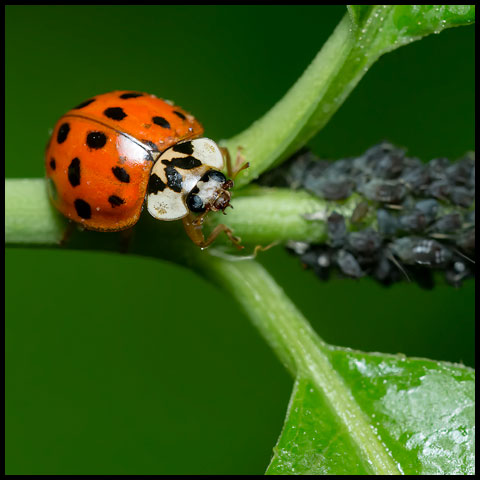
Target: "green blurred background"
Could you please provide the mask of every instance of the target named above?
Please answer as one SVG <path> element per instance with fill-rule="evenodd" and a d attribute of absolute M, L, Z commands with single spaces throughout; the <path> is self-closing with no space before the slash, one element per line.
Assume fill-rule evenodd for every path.
<path fill-rule="evenodd" d="M 19 248 L 6 251 L 6 472 L 10 474 L 263 474 L 281 428 L 293 381 L 230 297 L 191 272 L 170 263 L 114 254 Z M 6 6 L 6 178 L 43 177 L 43 151 L 53 124 L 64 111 L 93 95 L 117 89 L 146 91 L 172 100 L 198 116 L 211 139 L 227 138 L 243 129 L 275 103 L 303 71 L 346 11 L 340 6 Z M 316 153 L 334 158 L 358 154 L 383 138 L 408 148 L 409 153 L 425 160 L 438 156 L 456 158 L 474 146 L 474 26 L 451 29 L 381 57 L 325 129 L 310 144 Z M 364 350 L 407 354 L 474 365 L 474 280 L 457 290 L 440 282 L 433 291 L 424 291 L 412 283 L 383 288 L 368 279 L 359 281 L 335 279 L 323 284 L 279 248 L 264 253 L 260 258 L 328 343 Z"/>

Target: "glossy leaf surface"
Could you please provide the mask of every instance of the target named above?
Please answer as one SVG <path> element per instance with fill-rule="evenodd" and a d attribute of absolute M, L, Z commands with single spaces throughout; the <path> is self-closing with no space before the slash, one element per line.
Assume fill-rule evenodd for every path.
<path fill-rule="evenodd" d="M 335 369 L 340 373 L 358 405 L 369 420 L 370 426 L 397 467 L 399 474 L 450 475 L 474 473 L 474 371 L 464 366 L 435 361 L 380 354 L 369 354 L 343 349 L 332 349 L 331 361 Z M 301 377 L 296 380 L 284 427 L 267 474 L 332 474 L 337 475 L 372 474 L 371 468 L 352 439 L 352 433 L 347 431 L 322 394 L 308 377 Z"/>

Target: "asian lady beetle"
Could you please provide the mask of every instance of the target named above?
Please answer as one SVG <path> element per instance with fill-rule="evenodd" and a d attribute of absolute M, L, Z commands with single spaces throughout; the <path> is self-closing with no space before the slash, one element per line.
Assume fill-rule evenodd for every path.
<path fill-rule="evenodd" d="M 142 92 L 116 91 L 91 98 L 66 113 L 56 124 L 46 150 L 45 164 L 50 197 L 54 205 L 63 215 L 91 230 L 104 231 L 120 231 L 130 228 L 138 221 L 145 198 L 148 210 L 156 219 L 168 221 L 182 219 L 189 237 L 202 248 L 210 245 L 223 230 L 239 249 L 239 241 L 225 225 L 218 225 L 206 241 L 202 232 L 202 225 L 206 212 L 224 210 L 230 205 L 230 190 L 234 183 L 222 174 L 226 157 L 229 176 L 234 177 L 244 166 L 232 173 L 228 152 L 222 150 L 211 139 L 201 138 L 204 129 L 194 117 L 171 102 Z"/>

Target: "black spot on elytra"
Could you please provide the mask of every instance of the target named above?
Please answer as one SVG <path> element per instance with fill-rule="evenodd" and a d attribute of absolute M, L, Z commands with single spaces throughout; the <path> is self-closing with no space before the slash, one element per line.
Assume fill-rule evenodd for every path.
<path fill-rule="evenodd" d="M 167 178 L 167 182 L 170 189 L 178 193 L 181 192 L 182 188 L 182 180 L 183 178 L 181 174 L 172 166 L 167 166 L 165 170 L 165 171 Z"/>
<path fill-rule="evenodd" d="M 111 195 L 108 199 L 109 203 L 111 204 L 112 208 L 117 207 L 125 203 L 125 200 L 115 195 Z"/>
<path fill-rule="evenodd" d="M 183 120 L 186 120 L 186 118 L 184 114 L 178 111 L 173 111 L 173 113 Z"/>
<path fill-rule="evenodd" d="M 142 140 L 142 143 L 148 147 L 151 151 L 155 152 L 159 152 L 159 150 L 155 143 L 152 142 L 148 140 Z"/>
<path fill-rule="evenodd" d="M 57 169 L 56 168 L 56 162 L 54 158 L 51 158 L 50 163 L 49 161 L 50 167 L 53 170 Z"/>
<path fill-rule="evenodd" d="M 171 148 L 176 152 L 181 153 L 185 154 L 190 155 L 193 153 L 193 146 L 192 142 L 184 142 L 182 143 L 177 144 Z"/>
<path fill-rule="evenodd" d="M 78 216 L 84 219 L 90 219 L 91 217 L 91 208 L 89 204 L 85 201 L 82 199 L 77 199 L 74 201 L 74 205 Z"/>
<path fill-rule="evenodd" d="M 195 168 L 202 165 L 201 161 L 192 156 L 187 157 L 175 158 L 171 160 L 162 160 L 162 163 L 169 166 L 176 167 L 183 169 L 190 169 Z"/>
<path fill-rule="evenodd" d="M 150 176 L 147 189 L 147 193 L 150 194 L 156 194 L 160 191 L 161 192 L 163 192 L 166 187 L 166 185 L 155 173 Z"/>
<path fill-rule="evenodd" d="M 71 162 L 68 168 L 68 179 L 73 188 L 77 186 L 80 185 L 80 162 L 79 158 L 74 158 Z"/>
<path fill-rule="evenodd" d="M 136 98 L 144 95 L 142 94 L 144 93 L 130 92 L 129 93 L 125 93 L 120 95 L 119 98 L 123 99 L 127 99 Z"/>
<path fill-rule="evenodd" d="M 111 107 L 106 109 L 103 113 L 105 116 L 109 118 L 114 120 L 119 121 L 123 120 L 127 115 L 121 107 Z"/>
<path fill-rule="evenodd" d="M 95 101 L 95 99 L 90 99 L 81 103 L 75 107 L 73 108 L 76 109 L 81 109 L 89 105 Z"/>
<path fill-rule="evenodd" d="M 130 181 L 130 177 L 128 173 L 126 172 L 124 168 L 120 167 L 113 167 L 112 170 L 113 173 L 118 180 L 124 183 L 129 183 Z"/>
<path fill-rule="evenodd" d="M 68 123 L 63 123 L 60 127 L 57 134 L 57 142 L 60 144 L 64 142 L 66 140 L 70 130 L 70 127 Z"/>
<path fill-rule="evenodd" d="M 165 118 L 157 116 L 153 116 L 152 119 L 153 123 L 160 126 L 164 128 L 170 129 L 171 128 L 170 124 Z"/>
<path fill-rule="evenodd" d="M 93 132 L 88 133 L 86 140 L 87 146 L 93 149 L 99 149 L 103 147 L 106 143 L 107 139 L 106 135 L 102 132 L 97 131 L 93 131 Z"/>

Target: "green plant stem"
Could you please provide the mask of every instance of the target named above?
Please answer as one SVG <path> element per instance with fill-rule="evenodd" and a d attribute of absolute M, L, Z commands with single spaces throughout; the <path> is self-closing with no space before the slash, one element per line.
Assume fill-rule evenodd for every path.
<path fill-rule="evenodd" d="M 217 258 L 198 257 L 199 270 L 229 293 L 238 301 L 254 324 L 293 377 L 310 378 L 317 388 L 322 392 L 339 421 L 351 435 L 374 474 L 401 474 L 393 459 L 386 453 L 384 446 L 374 433 L 366 415 L 360 408 L 342 379 L 334 369 L 329 359 L 329 347 L 314 331 L 308 322 L 264 268 L 256 262 L 251 260 L 232 262 Z"/>
<path fill-rule="evenodd" d="M 232 138 L 223 142 L 222 145 L 228 148 L 232 156 L 241 153 L 250 163 L 250 168 L 240 175 L 236 183 L 241 187 L 256 178 L 269 167 L 287 158 L 301 147 L 326 124 L 366 72 L 377 57 L 358 53 L 358 47 L 349 15 L 345 14 L 342 20 L 304 73 L 279 102 L 268 112 L 244 131 Z"/>
<path fill-rule="evenodd" d="M 446 28 L 472 23 L 475 18 L 474 6 L 388 5 L 352 5 L 332 34 L 300 78 L 276 104 L 262 117 L 241 133 L 220 143 L 230 151 L 233 159 L 240 153 L 250 164 L 250 168 L 240 173 L 235 185 L 242 187 L 249 183 L 273 165 L 277 165 L 303 146 L 323 128 L 372 65 L 381 55 L 433 33 L 438 33 Z"/>
<path fill-rule="evenodd" d="M 294 191 L 282 188 L 249 188 L 247 193 L 244 189 L 241 196 L 236 196 L 233 201 L 234 209 L 228 211 L 227 216 L 219 215 L 212 215 L 208 220 L 208 225 L 214 226 L 224 222 L 241 238 L 243 243 L 262 244 L 274 242 L 284 243 L 289 240 L 302 241 L 320 244 L 326 241 L 327 237 L 326 220 L 333 210 L 347 218 L 347 224 L 356 206 L 364 200 L 362 196 L 354 194 L 344 201 L 327 201 L 305 191 Z M 375 216 L 370 215 L 368 219 L 369 225 L 375 220 Z"/>
<path fill-rule="evenodd" d="M 220 223 L 227 223 L 245 243 L 265 245 L 274 242 L 282 243 L 291 240 L 321 243 L 326 240 L 326 218 L 331 212 L 335 211 L 349 218 L 357 204 L 362 201 L 362 197 L 356 194 L 341 202 L 331 202 L 320 199 L 304 191 L 294 191 L 278 188 L 250 188 L 244 195 L 234 197 L 234 209 L 228 209 L 228 215 L 212 214 L 207 219 L 207 226 L 211 228 Z M 44 179 L 6 179 L 5 184 L 5 240 L 7 245 L 19 244 L 28 245 L 58 245 L 65 233 L 67 222 L 50 204 L 46 191 Z M 156 241 L 143 245 L 145 255 L 149 252 L 152 244 L 160 245 L 170 240 L 177 251 L 181 242 L 183 247 L 189 247 L 182 240 L 188 239 L 177 222 L 163 222 L 153 221 L 145 214 L 135 228 L 138 233 L 137 237 L 141 242 L 144 235 L 148 239 L 156 238 Z M 115 234 L 96 234 L 92 232 L 82 232 L 87 247 L 87 237 L 95 237 L 95 243 L 90 244 L 94 248 Z M 306 220 L 303 215 L 318 214 L 318 220 Z M 217 243 L 228 242 L 225 236 L 220 236 Z M 175 230 L 168 238 L 162 233 Z"/>
<path fill-rule="evenodd" d="M 5 241 L 7 245 L 19 244 L 44 245 L 54 245 L 60 242 L 66 227 L 66 221 L 53 208 L 49 200 L 44 179 L 5 179 Z"/>

